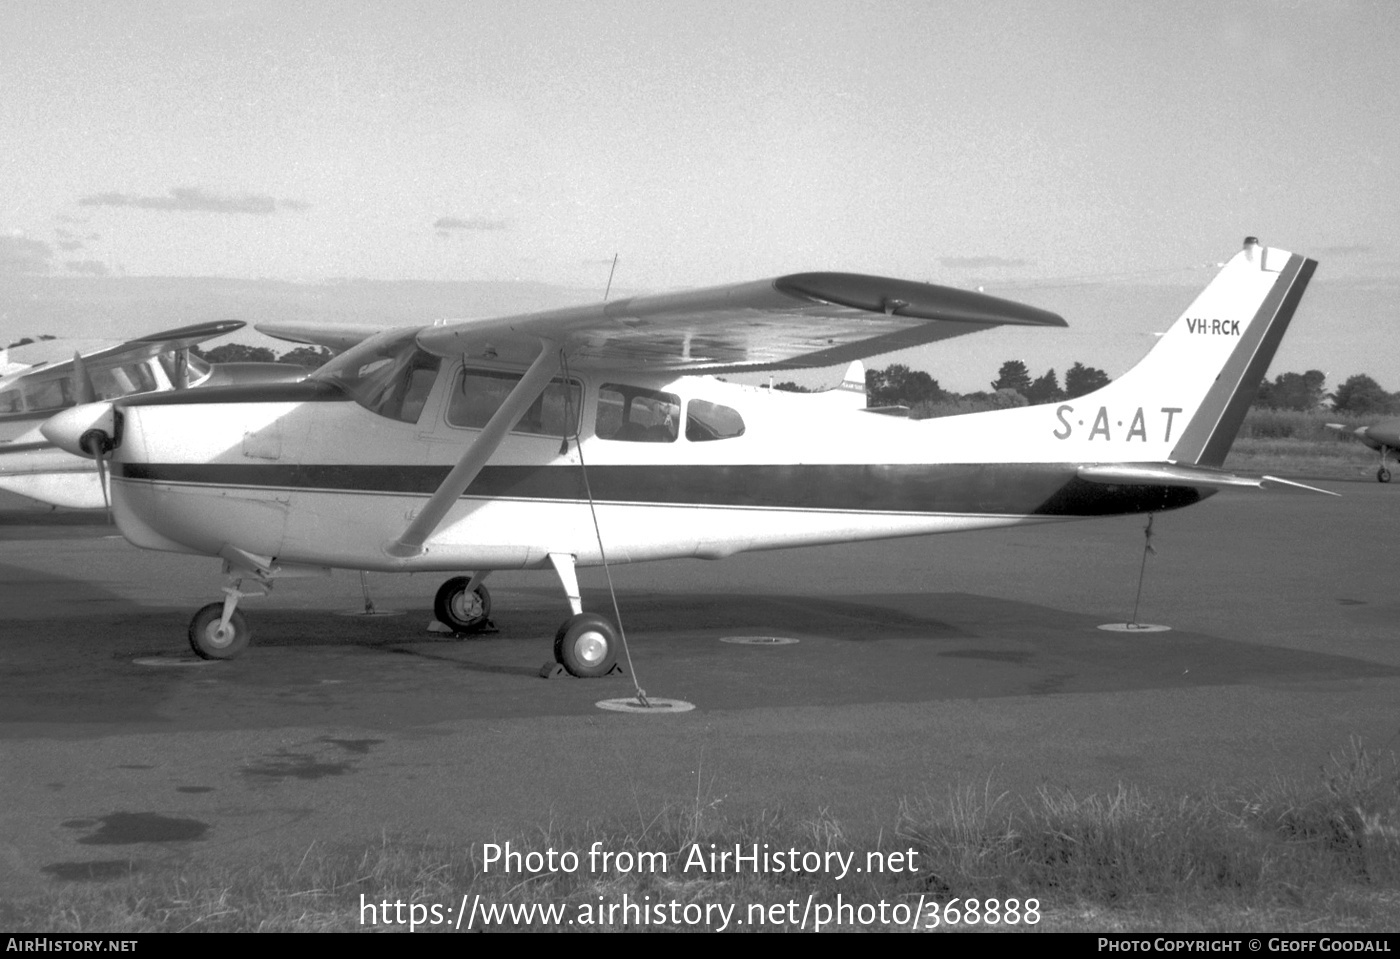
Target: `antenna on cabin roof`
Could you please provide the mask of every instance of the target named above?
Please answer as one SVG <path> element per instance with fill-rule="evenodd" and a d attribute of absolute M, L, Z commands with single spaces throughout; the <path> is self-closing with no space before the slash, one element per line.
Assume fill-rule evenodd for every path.
<path fill-rule="evenodd" d="M 605 290 L 604 302 L 607 301 L 610 293 L 610 289 L 618 259 L 619 254 L 615 252 L 615 254 L 610 271 L 606 289 Z"/>

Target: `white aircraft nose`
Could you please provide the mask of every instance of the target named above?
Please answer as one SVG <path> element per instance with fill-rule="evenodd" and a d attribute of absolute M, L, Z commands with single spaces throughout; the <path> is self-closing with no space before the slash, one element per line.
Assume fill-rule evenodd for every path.
<path fill-rule="evenodd" d="M 80 405 L 63 410 L 47 420 L 39 429 L 43 436 L 64 450 L 73 454 L 90 458 L 94 457 L 94 441 L 105 441 L 105 450 L 110 450 L 111 440 L 115 433 L 115 414 L 111 402 L 97 402 Z M 95 431 L 101 436 L 90 435 Z"/>

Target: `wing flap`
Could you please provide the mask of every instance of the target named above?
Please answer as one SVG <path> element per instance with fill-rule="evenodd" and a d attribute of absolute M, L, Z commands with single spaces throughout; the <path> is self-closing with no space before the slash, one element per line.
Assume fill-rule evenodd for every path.
<path fill-rule="evenodd" d="M 806 273 L 720 287 L 645 296 L 528 314 L 445 323 L 421 331 L 417 340 L 424 349 L 441 356 L 474 355 L 518 338 L 544 338 L 567 342 L 571 364 L 579 366 L 624 366 L 635 369 L 719 372 L 829 366 L 1002 325 L 1066 326 L 1064 319 L 1048 311 L 975 292 L 888 278 L 842 273 Z"/>

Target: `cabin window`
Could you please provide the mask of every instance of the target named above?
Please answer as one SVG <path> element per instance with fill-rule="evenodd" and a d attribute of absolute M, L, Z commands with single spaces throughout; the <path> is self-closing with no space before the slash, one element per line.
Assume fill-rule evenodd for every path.
<path fill-rule="evenodd" d="M 71 384 L 68 375 L 60 378 L 50 379 L 44 382 L 27 383 L 22 386 L 26 406 L 29 411 L 43 411 L 60 409 L 72 405 L 76 402 L 71 392 Z"/>
<path fill-rule="evenodd" d="M 0 392 L 0 414 L 21 412 L 23 408 L 20 394 L 18 390 L 10 390 L 8 391 Z"/>
<path fill-rule="evenodd" d="M 447 419 L 450 426 L 479 429 L 484 427 L 520 381 L 521 375 L 497 371 L 463 370 L 457 377 L 448 406 Z M 582 390 L 579 382 L 554 379 L 514 425 L 513 432 L 556 437 L 577 435 Z"/>
<path fill-rule="evenodd" d="M 376 414 L 402 422 L 416 423 L 429 396 L 440 365 L 440 358 L 417 347 L 415 330 L 393 336 L 370 339 L 333 360 L 312 374 L 310 378 L 334 383 L 345 389 L 355 401 Z"/>
<path fill-rule="evenodd" d="M 742 436 L 745 431 L 745 425 L 740 414 L 734 409 L 702 400 L 691 400 L 688 405 L 686 424 L 686 438 L 693 442 L 700 442 L 726 439 Z"/>
<path fill-rule="evenodd" d="M 636 442 L 673 442 L 677 439 L 680 414 L 680 399 L 674 394 L 628 385 L 605 384 L 600 387 L 595 425 L 595 432 L 599 439 Z"/>
<path fill-rule="evenodd" d="M 157 387 L 153 373 L 144 362 L 130 365 L 91 369 L 89 373 L 96 399 L 105 400 L 134 394 L 154 391 Z"/>

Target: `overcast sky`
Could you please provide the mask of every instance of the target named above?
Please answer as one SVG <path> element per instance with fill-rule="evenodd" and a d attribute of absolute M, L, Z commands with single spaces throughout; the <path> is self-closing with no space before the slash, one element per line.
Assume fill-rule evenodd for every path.
<path fill-rule="evenodd" d="M 720 283 L 804 270 L 851 270 L 970 286 L 1056 308 L 1054 291 L 1076 286 L 1201 285 L 1248 233 L 1323 262 L 1282 359 L 1344 375 L 1361 370 L 1400 390 L 1400 296 L 1400 3 L 1350 2 L 741 2 L 157 3 L 0 0 L 0 281 L 19 276 L 208 276 L 308 281 L 335 279 L 526 280 L 602 290 L 613 254 L 620 254 L 617 283 L 633 292 Z M 1034 371 L 1093 351 L 1072 337 L 1040 353 L 1037 339 L 1021 352 Z M 1082 333 L 1107 335 L 1116 305 L 1066 317 Z M 961 362 L 961 346 L 929 355 L 927 367 L 947 385 L 968 389 L 937 357 Z M 1125 338 L 1164 328 L 1171 315 L 1137 319 Z"/>

